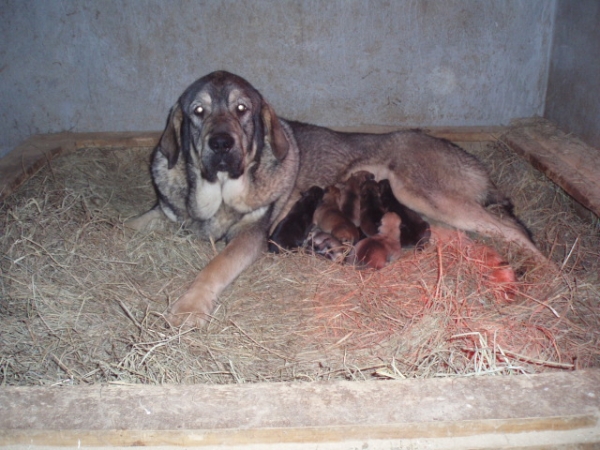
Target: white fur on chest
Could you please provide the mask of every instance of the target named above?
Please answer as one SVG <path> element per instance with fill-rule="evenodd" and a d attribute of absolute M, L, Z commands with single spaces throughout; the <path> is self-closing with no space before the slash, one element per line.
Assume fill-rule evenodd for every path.
<path fill-rule="evenodd" d="M 221 172 L 217 175 L 222 184 L 222 195 L 223 203 L 233 209 L 237 212 L 246 214 L 253 211 L 246 203 L 246 197 L 248 190 L 247 176 L 244 175 L 236 179 L 230 179 L 226 173 Z"/>
<path fill-rule="evenodd" d="M 195 214 L 192 214 L 196 219 L 205 220 L 209 219 L 215 215 L 221 206 L 222 202 L 221 184 L 218 182 L 211 183 L 205 180 L 200 178 L 200 181 L 196 187 L 194 198 L 195 204 L 193 208 Z"/>
<path fill-rule="evenodd" d="M 248 187 L 246 177 L 242 176 L 236 179 L 230 179 L 227 173 L 223 172 L 219 172 L 216 181 L 211 183 L 203 179 L 197 186 L 194 198 L 195 203 L 194 208 L 195 212 L 194 216 L 198 219 L 205 220 L 212 218 L 223 204 L 228 206 L 238 213 L 245 214 L 252 212 L 252 209 L 246 204 L 245 199 Z"/>

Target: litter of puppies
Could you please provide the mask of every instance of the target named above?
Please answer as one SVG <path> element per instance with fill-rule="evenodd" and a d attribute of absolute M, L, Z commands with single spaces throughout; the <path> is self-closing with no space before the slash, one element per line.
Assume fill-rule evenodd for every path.
<path fill-rule="evenodd" d="M 288 214 L 275 229 L 270 238 L 269 250 L 275 253 L 282 249 L 291 251 L 300 248 L 304 248 L 337 262 L 346 262 L 360 268 L 380 269 L 400 257 L 402 248 L 410 248 L 415 247 L 420 250 L 428 243 L 431 235 L 430 225 L 416 212 L 399 203 L 393 195 L 388 179 L 376 181 L 374 175 L 364 170 L 352 174 L 346 182 L 321 188 L 317 186 L 310 187 L 294 205 Z"/>

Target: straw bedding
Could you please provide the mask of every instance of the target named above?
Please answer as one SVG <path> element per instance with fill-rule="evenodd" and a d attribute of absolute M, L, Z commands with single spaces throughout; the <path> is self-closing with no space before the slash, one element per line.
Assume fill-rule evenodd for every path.
<path fill-rule="evenodd" d="M 2 385 L 43 385 L 97 383 L 234 383 L 276 381 L 354 380 L 515 374 L 600 367 L 600 257 L 599 221 L 593 216 L 582 212 L 561 190 L 509 151 L 500 142 L 463 145 L 482 159 L 497 183 L 513 198 L 517 213 L 530 228 L 542 250 L 561 268 L 560 274 L 529 265 L 518 252 L 499 243 L 437 228 L 437 240 L 420 253 L 407 249 L 399 260 L 379 271 L 359 270 L 304 253 L 266 254 L 224 293 L 208 328 L 183 331 L 167 327 L 162 315 L 222 244 L 202 242 L 171 224 L 151 234 L 133 234 L 123 229 L 122 221 L 151 207 L 155 198 L 147 170 L 150 149 L 87 149 L 56 160 L 0 205 L 0 378 Z M 519 273 L 519 281 L 510 291 L 492 282 L 481 255 L 485 245 L 494 246 Z"/>

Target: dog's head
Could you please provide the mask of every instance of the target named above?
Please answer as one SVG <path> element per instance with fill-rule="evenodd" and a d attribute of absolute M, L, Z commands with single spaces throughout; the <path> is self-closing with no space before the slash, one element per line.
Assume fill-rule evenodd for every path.
<path fill-rule="evenodd" d="M 188 163 L 198 168 L 202 177 L 210 182 L 216 181 L 218 172 L 226 173 L 232 179 L 239 178 L 253 162 L 259 162 L 265 152 L 271 152 L 277 160 L 282 161 L 286 156 L 289 148 L 289 144 L 280 122 L 270 106 L 253 86 L 241 77 L 220 70 L 201 78 L 187 88 L 171 111 L 166 128 L 161 138 L 158 149 L 167 157 L 169 170 L 174 167 L 182 152 Z"/>

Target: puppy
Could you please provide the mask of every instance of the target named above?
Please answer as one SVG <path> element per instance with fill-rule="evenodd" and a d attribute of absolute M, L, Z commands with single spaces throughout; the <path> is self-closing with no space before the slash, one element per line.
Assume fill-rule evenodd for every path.
<path fill-rule="evenodd" d="M 386 266 L 389 262 L 394 261 L 399 258 L 401 253 L 400 232 L 401 218 L 393 212 L 388 212 L 383 215 L 377 234 L 360 241 L 355 246 L 354 253 L 351 258 L 351 262 L 360 267 L 366 267 L 376 269 L 380 269 Z"/>
<path fill-rule="evenodd" d="M 416 246 L 418 250 L 422 250 L 429 241 L 431 236 L 430 224 L 426 221 L 416 212 L 402 204 L 395 198 L 388 179 L 379 181 L 380 200 L 386 211 L 393 212 L 401 218 L 400 241 L 403 248 L 407 248 Z"/>
<path fill-rule="evenodd" d="M 313 218 L 313 223 L 324 232 L 329 233 L 334 237 L 343 243 L 355 243 L 359 238 L 359 232 L 356 226 L 341 211 L 339 207 L 340 189 L 332 185 L 326 188 L 322 201 L 315 211 Z"/>
<path fill-rule="evenodd" d="M 360 228 L 366 236 L 373 236 L 377 234 L 380 223 L 385 211 L 381 201 L 378 182 L 373 179 L 365 179 L 361 185 L 360 192 Z"/>
<path fill-rule="evenodd" d="M 360 226 L 360 194 L 362 184 L 367 180 L 373 180 L 375 176 L 371 173 L 366 171 L 360 171 L 353 173 L 343 185 L 341 189 L 341 195 L 339 201 L 339 205 L 341 212 L 353 222 L 356 227 Z"/>
<path fill-rule="evenodd" d="M 310 233 L 307 241 L 307 245 L 315 254 L 323 256 L 335 262 L 339 263 L 343 262 L 348 251 L 348 246 L 343 244 L 330 234 L 322 231 L 317 228 L 312 232 Z"/>
<path fill-rule="evenodd" d="M 313 186 L 309 190 L 302 194 L 301 198 L 295 203 L 286 217 L 281 220 L 271 235 L 268 250 L 274 253 L 279 253 L 280 248 L 291 250 L 302 246 L 306 240 L 312 225 L 313 217 L 314 213 L 324 194 L 324 190 L 317 186 Z"/>

